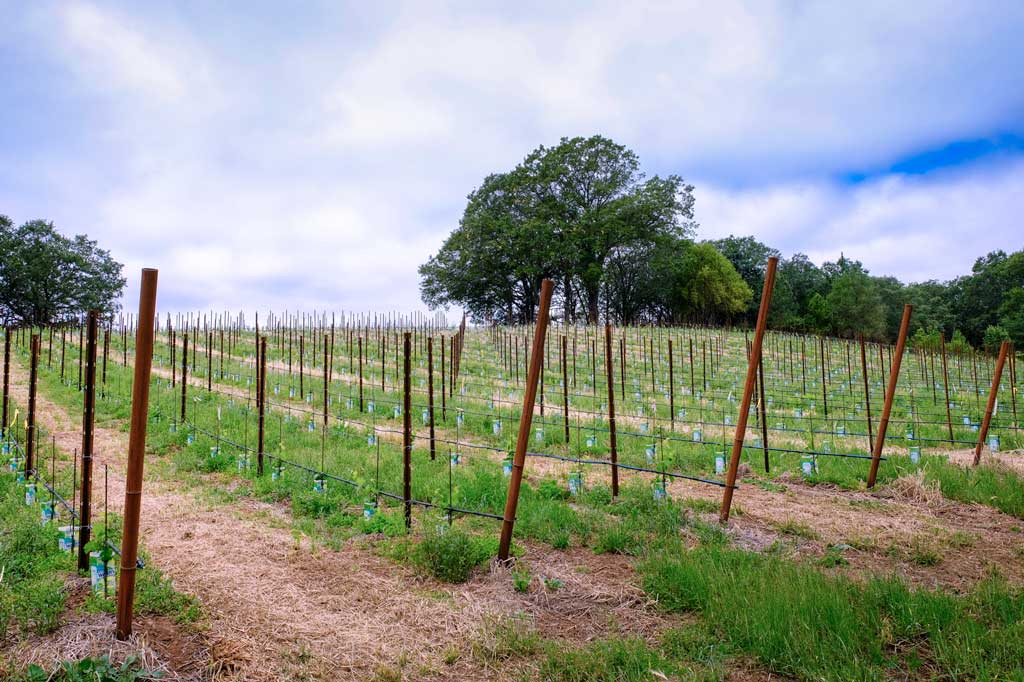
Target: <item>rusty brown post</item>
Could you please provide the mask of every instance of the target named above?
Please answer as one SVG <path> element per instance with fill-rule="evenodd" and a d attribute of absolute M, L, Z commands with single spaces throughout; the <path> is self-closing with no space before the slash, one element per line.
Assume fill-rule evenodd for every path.
<path fill-rule="evenodd" d="M 778 261 L 778 257 L 771 257 L 768 261 L 754 338 L 749 359 L 746 380 L 738 417 L 720 513 L 720 523 L 728 522 L 737 473 L 740 460 L 753 391 L 753 387 L 761 352 Z"/>
<path fill-rule="evenodd" d="M 97 364 L 98 311 L 93 310 L 88 313 L 85 379 L 83 402 L 81 503 L 79 519 L 78 569 L 83 571 L 88 569 L 88 553 L 85 548 L 90 541 L 91 529 L 91 499 L 94 439 L 95 395 Z"/>
<path fill-rule="evenodd" d="M 619 487 L 617 457 L 617 438 L 614 402 L 614 375 L 612 355 L 611 324 L 605 324 L 605 367 L 607 376 L 608 392 L 608 406 L 610 451 L 612 474 L 612 491 L 613 497 L 618 497 Z"/>
<path fill-rule="evenodd" d="M 266 356 L 267 348 L 266 337 L 259 339 L 258 356 L 257 402 L 258 416 L 257 455 L 257 475 L 262 477 L 264 470 L 265 426 L 266 375 Z"/>
<path fill-rule="evenodd" d="M 30 372 L 29 395 L 26 435 L 26 464 L 25 468 L 26 480 L 30 480 L 35 470 L 34 464 L 36 427 L 35 423 L 37 380 L 37 371 L 39 348 L 39 337 L 33 334 L 30 338 Z"/>
<path fill-rule="evenodd" d="M 526 387 L 524 392 L 523 403 L 509 487 L 504 513 L 498 553 L 498 559 L 504 562 L 508 560 L 526 456 L 527 445 L 531 428 L 533 412 L 543 355 L 553 287 L 551 280 L 546 279 L 542 281 L 540 304 L 535 330 Z"/>
<path fill-rule="evenodd" d="M 1000 350 L 993 374 L 992 382 L 986 408 L 985 416 L 984 416 L 975 450 L 973 462 L 975 466 L 979 465 L 982 450 L 989 427 L 1001 380 L 1001 376 L 1006 359 L 1010 343 L 1006 340 L 1001 343 Z"/>
<path fill-rule="evenodd" d="M 405 521 L 406 528 L 412 528 L 411 479 L 412 429 L 411 420 L 411 332 L 404 332 L 403 345 L 404 354 L 403 371 L 404 378 L 403 385 L 403 494 Z"/>
<path fill-rule="evenodd" d="M 153 321 L 155 310 L 157 286 L 157 269 L 143 269 L 138 319 L 136 329 L 135 361 L 124 510 L 120 573 L 118 581 L 116 637 L 120 640 L 126 640 L 132 633 L 132 617 L 134 598 L 146 435 L 151 368 L 153 352 Z"/>
<path fill-rule="evenodd" d="M 433 354 L 433 335 L 427 337 L 427 360 L 428 382 L 428 413 L 429 427 L 430 449 L 430 457 L 432 461 L 436 459 L 435 434 L 434 395 Z"/>
<path fill-rule="evenodd" d="M 187 390 L 188 346 L 188 332 L 186 331 L 183 335 L 182 362 L 181 371 L 181 384 L 182 394 L 181 392 L 180 421 L 183 426 L 186 421 Z"/>
<path fill-rule="evenodd" d="M 885 440 L 892 404 L 898 381 L 900 367 L 905 346 L 912 309 L 911 304 L 905 304 L 895 354 L 890 363 L 890 374 L 878 430 L 873 446 L 871 462 L 867 484 L 867 488 L 872 488 L 876 481 L 878 468 Z"/>
<path fill-rule="evenodd" d="M 305 401 L 304 382 L 304 334 L 300 334 L 299 339 L 299 397 L 300 401 Z"/>

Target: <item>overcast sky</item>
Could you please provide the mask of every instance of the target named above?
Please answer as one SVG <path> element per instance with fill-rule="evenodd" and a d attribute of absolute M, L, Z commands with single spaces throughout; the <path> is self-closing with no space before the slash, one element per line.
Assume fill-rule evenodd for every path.
<path fill-rule="evenodd" d="M 797 2 L 426 2 L 0 2 L 0 212 L 17 221 L 51 218 L 64 233 L 88 233 L 127 265 L 127 309 L 136 309 L 139 267 L 160 268 L 160 309 L 325 308 L 336 310 L 420 310 L 417 269 L 456 225 L 467 195 L 487 173 L 510 169 L 538 144 L 555 144 L 561 136 L 603 134 L 637 151 L 648 174 L 677 173 L 696 186 L 699 238 L 752 234 L 788 254 L 801 250 L 819 264 L 844 252 L 878 274 L 892 274 L 906 281 L 951 277 L 968 272 L 975 258 L 991 250 L 1024 248 L 1024 2 Z"/>

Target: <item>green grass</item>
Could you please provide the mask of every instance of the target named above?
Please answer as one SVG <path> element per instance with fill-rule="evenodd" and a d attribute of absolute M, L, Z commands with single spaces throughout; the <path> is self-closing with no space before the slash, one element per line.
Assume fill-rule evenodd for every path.
<path fill-rule="evenodd" d="M 963 467 L 951 464 L 939 458 L 928 458 L 924 469 L 926 481 L 937 481 L 942 493 L 947 498 L 968 503 L 977 503 L 991 507 L 1018 518 L 1024 518 L 1024 478 L 1011 469 L 982 464 L 976 467 Z"/>
<path fill-rule="evenodd" d="M 897 578 L 876 578 L 862 584 L 841 576 L 830 576 L 809 565 L 725 547 L 707 546 L 688 551 L 668 551 L 643 561 L 639 569 L 645 589 L 668 611 L 701 613 L 707 625 L 738 651 L 754 657 L 768 670 L 806 680 L 882 680 L 899 671 L 925 664 L 944 679 L 1021 679 L 1020 661 L 1024 659 L 1024 595 L 996 576 L 986 579 L 964 597 L 939 591 L 913 590 Z"/>
<path fill-rule="evenodd" d="M 0 586 L 0 639 L 6 639 L 10 632 L 45 634 L 55 629 L 65 606 L 64 582 L 66 575 L 75 568 L 71 554 L 59 551 L 57 523 L 41 526 L 39 506 L 25 506 L 24 501 L 24 486 L 15 482 L 13 474 L 0 473 L 0 570 L 4 574 Z"/>

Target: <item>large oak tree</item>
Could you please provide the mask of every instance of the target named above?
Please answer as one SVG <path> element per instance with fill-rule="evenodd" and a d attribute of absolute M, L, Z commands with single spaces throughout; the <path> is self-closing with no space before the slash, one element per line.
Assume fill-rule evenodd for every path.
<path fill-rule="evenodd" d="M 73 318 L 93 309 L 109 314 L 117 311 L 117 303 L 126 281 L 121 275 L 122 265 L 111 258 L 110 254 L 84 235 L 68 238 L 58 232 L 51 223 L 40 220 L 29 221 L 16 228 L 8 217 L 0 215 L 0 315 L 6 324 L 44 325 Z"/>

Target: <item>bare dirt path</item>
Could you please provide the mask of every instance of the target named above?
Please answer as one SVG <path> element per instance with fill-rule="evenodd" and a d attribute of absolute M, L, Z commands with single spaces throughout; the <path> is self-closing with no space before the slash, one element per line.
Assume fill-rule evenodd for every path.
<path fill-rule="evenodd" d="M 258 513 L 276 508 L 254 502 L 209 506 L 174 481 L 147 478 L 142 511 L 142 541 L 154 564 L 173 580 L 176 589 L 197 596 L 207 616 L 208 673 L 182 675 L 178 679 L 280 680 L 285 679 L 368 679 L 381 669 L 402 668 L 416 679 L 497 679 L 470 656 L 470 644 L 488 619 L 516 613 L 528 614 L 545 634 L 581 642 L 613 632 L 650 634 L 665 623 L 635 586 L 629 561 L 621 557 L 598 557 L 586 551 L 560 552 L 530 545 L 525 560 L 536 567 L 535 573 L 561 580 L 565 586 L 554 594 L 536 588 L 525 594 L 512 592 L 507 572 L 482 572 L 462 586 L 452 587 L 428 580 L 377 555 L 362 542 L 347 542 L 339 552 L 315 547 L 287 528 L 261 520 Z M 96 428 L 97 470 L 109 464 L 111 507 L 122 508 L 127 434 L 112 423 Z M 80 420 L 39 392 L 38 419 L 56 437 L 58 446 L 67 453 L 80 446 Z M 28 372 L 16 364 L 12 366 L 12 396 L 24 405 Z"/>

